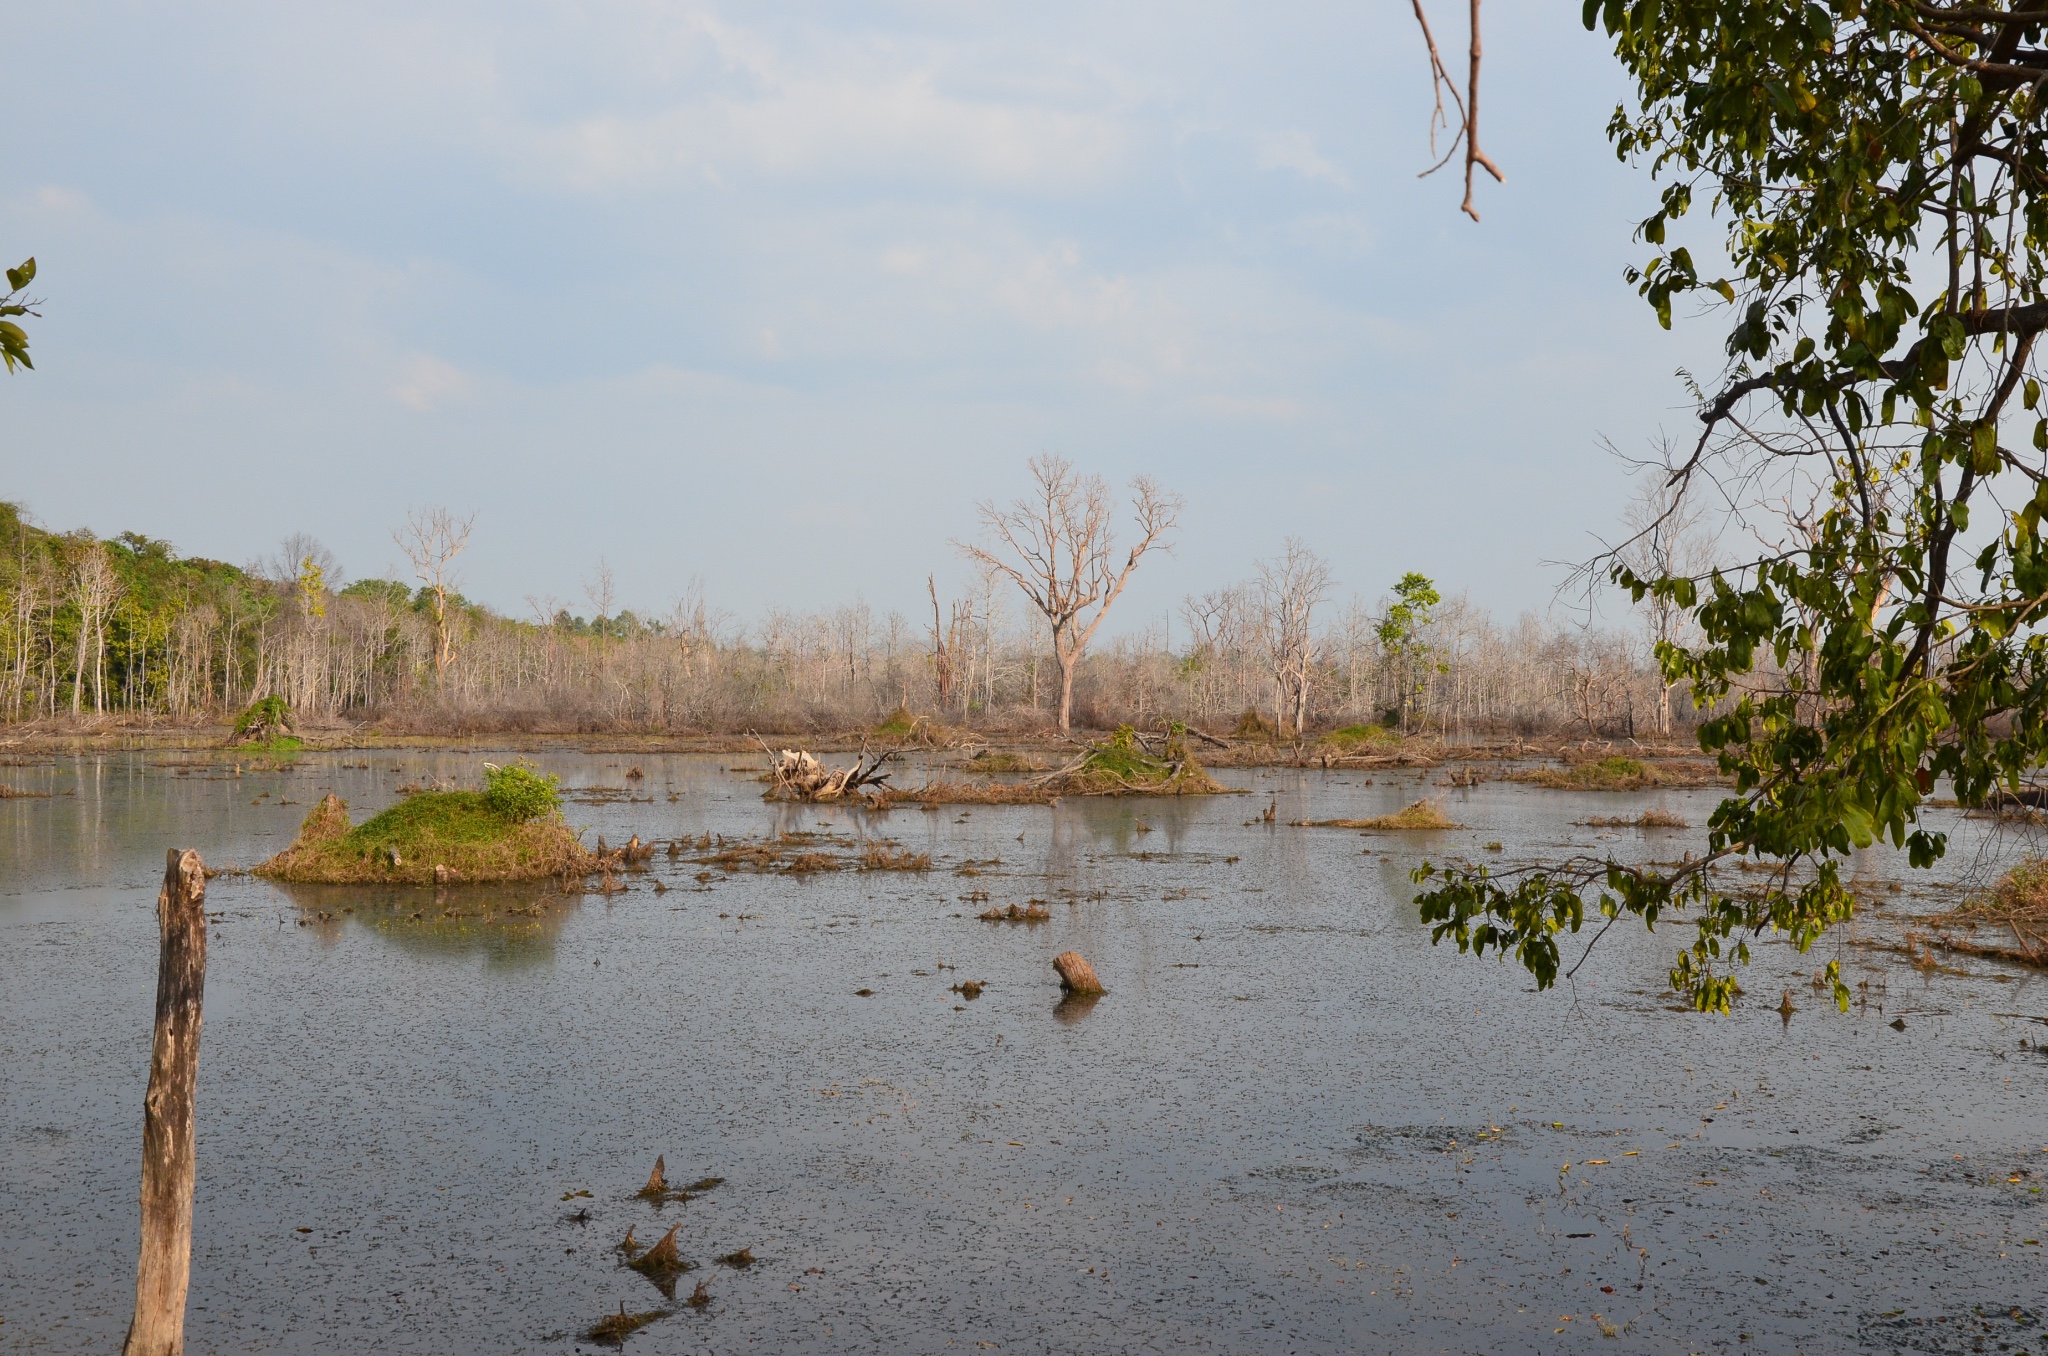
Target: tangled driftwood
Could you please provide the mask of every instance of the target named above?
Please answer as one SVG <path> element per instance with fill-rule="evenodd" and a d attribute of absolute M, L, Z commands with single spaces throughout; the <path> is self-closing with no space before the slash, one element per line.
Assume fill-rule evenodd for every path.
<path fill-rule="evenodd" d="M 897 756 L 894 751 L 871 753 L 864 750 L 852 768 L 828 770 L 808 751 L 785 750 L 771 754 L 769 774 L 772 785 L 768 798 L 813 802 L 832 801 L 856 794 L 864 787 L 885 787 L 889 774 L 882 768 Z"/>

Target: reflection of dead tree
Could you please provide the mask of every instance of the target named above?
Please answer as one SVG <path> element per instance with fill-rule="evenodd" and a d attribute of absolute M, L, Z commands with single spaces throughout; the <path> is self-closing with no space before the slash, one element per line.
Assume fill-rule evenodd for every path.
<path fill-rule="evenodd" d="M 808 751 L 781 750 L 771 753 L 770 776 L 773 783 L 769 798 L 813 802 L 837 800 L 858 792 L 863 787 L 883 787 L 891 774 L 883 771 L 884 765 L 898 756 L 894 750 L 871 754 L 864 749 L 853 767 L 829 771 Z"/>
<path fill-rule="evenodd" d="M 1482 55 L 1480 21 L 1481 0 L 1470 0 L 1469 63 L 1465 92 L 1462 97 L 1438 50 L 1421 0 L 1411 0 L 1427 46 L 1435 103 L 1430 124 L 1431 154 L 1435 154 L 1437 130 L 1452 128 L 1442 98 L 1447 91 L 1457 112 L 1457 124 L 1449 147 L 1438 161 L 1419 177 L 1431 175 L 1450 161 L 1462 141 L 1465 148 L 1464 166 L 1465 192 L 1461 209 L 1477 222 L 1480 216 L 1473 204 L 1474 167 L 1482 167 L 1499 182 L 1505 182 L 1501 170 L 1478 146 L 1479 79 Z"/>

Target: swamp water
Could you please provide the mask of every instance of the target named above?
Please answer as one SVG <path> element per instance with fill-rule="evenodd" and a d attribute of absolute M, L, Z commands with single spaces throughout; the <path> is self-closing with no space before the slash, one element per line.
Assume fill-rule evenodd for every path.
<path fill-rule="evenodd" d="M 1569 988 L 1537 995 L 1520 971 L 1428 946 L 1406 873 L 1422 854 L 1518 860 L 1578 846 L 1671 858 L 1701 833 L 1574 826 L 1658 806 L 1702 825 L 1717 791 L 1582 796 L 1500 783 L 1447 791 L 1415 775 L 1225 771 L 1250 797 L 887 813 L 763 804 L 758 784 L 706 757 L 551 754 L 537 760 L 572 785 L 627 788 L 572 801 L 569 818 L 612 840 L 804 830 L 888 838 L 933 858 L 931 871 L 726 875 L 660 855 L 621 895 L 298 893 L 241 875 L 212 881 L 189 1350 L 590 1352 L 586 1331 L 608 1313 L 674 1309 L 626 1340 L 630 1351 L 1800 1351 L 2047 1351 L 2048 1025 L 2044 978 L 1986 961 L 1917 970 L 1896 954 L 1830 940 L 1807 955 L 1765 944 L 1733 1018 L 1674 1012 L 1662 976 L 1684 930 L 1615 930 Z M 269 856 L 330 788 L 365 817 L 409 781 L 475 778 L 484 756 L 403 752 L 312 756 L 266 771 L 219 756 L 140 754 L 5 766 L 0 782 L 49 796 L 0 803 L 0 1352 L 112 1352 L 132 1306 L 138 1150 L 156 965 L 155 895 L 167 846 L 197 846 L 216 867 Z M 1959 821 L 1948 862 L 1891 892 L 1889 856 L 1859 862 L 1858 882 L 1893 913 L 1933 909 L 2012 848 Z M 1286 821 L 1384 814 L 1427 792 L 1468 829 L 1406 836 L 1289 827 Z M 680 1221 L 678 1302 L 703 1280 L 709 1305 L 672 1304 L 613 1250 L 630 1226 L 644 1246 Z M 1049 960 L 1069 947 L 1088 955 L 1111 992 L 1089 1008 L 1063 1004 Z M 1844 1017 L 1807 980 L 1834 955 L 1866 1001 Z M 673 1184 L 725 1179 L 686 1203 L 634 1199 L 658 1153 Z M 991 925 L 979 911 L 1046 899 L 1050 922 Z"/>

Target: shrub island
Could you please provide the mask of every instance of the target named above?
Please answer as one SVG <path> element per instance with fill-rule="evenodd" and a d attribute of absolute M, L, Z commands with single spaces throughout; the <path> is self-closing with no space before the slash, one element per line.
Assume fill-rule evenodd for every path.
<path fill-rule="evenodd" d="M 587 874 L 597 861 L 562 819 L 559 807 L 559 779 L 523 765 L 502 767 L 486 764 L 483 791 L 418 791 L 359 825 L 350 825 L 345 803 L 331 793 L 312 809 L 292 846 L 254 869 L 256 874 L 285 882 L 343 884 L 414 884 L 508 882 Z"/>

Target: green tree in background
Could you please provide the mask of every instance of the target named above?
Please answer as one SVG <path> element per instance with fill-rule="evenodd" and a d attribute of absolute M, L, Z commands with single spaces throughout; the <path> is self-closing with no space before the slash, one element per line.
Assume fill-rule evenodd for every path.
<path fill-rule="evenodd" d="M 1745 565 L 1686 578 L 1607 564 L 1618 585 L 1689 611 L 1700 638 L 1658 646 L 1663 671 L 1711 711 L 1700 735 L 1736 788 L 1712 815 L 1705 852 L 1674 868 L 1582 859 L 1496 876 L 1480 868 L 1423 869 L 1423 911 L 1439 940 L 1512 954 L 1545 986 L 1560 973 L 1559 937 L 1587 921 L 1681 919 L 1694 930 L 1670 976 L 1700 1010 L 1726 1010 L 1749 937 L 1774 931 L 1804 949 L 1853 911 L 1840 859 L 1882 838 L 1928 867 L 1946 846 L 1919 814 L 1937 778 L 1949 777 L 1962 804 L 1981 804 L 2048 754 L 2048 560 L 2040 525 L 2048 503 L 2048 422 L 2043 416 L 2035 342 L 2048 322 L 2048 153 L 2042 103 L 2048 83 L 2048 9 L 2034 0 L 1587 0 L 1584 22 L 1605 32 L 1635 85 L 1635 107 L 1617 109 L 1608 131 L 1621 157 L 1647 168 L 1661 195 L 1639 232 L 1652 255 L 1628 275 L 1665 326 L 1680 302 L 1727 316 L 1727 368 L 1701 399 L 1699 442 L 1667 470 L 1673 507 L 1712 501 L 1765 547 Z M 1762 890 L 1738 889 L 1728 869 L 1741 857 L 1773 864 Z M 1674 236 L 1703 215 L 1719 226 L 1696 256 Z M 1837 1002 L 1850 998 L 1831 962 Z"/>
<path fill-rule="evenodd" d="M 1433 661 L 1430 647 L 1423 634 L 1433 620 L 1433 611 L 1442 599 L 1432 580 L 1418 572 L 1406 572 L 1394 588 L 1395 598 L 1374 631 L 1390 664 L 1401 674 L 1402 686 L 1399 713 L 1400 728 L 1405 734 L 1414 700 L 1420 694 L 1423 676 Z"/>

